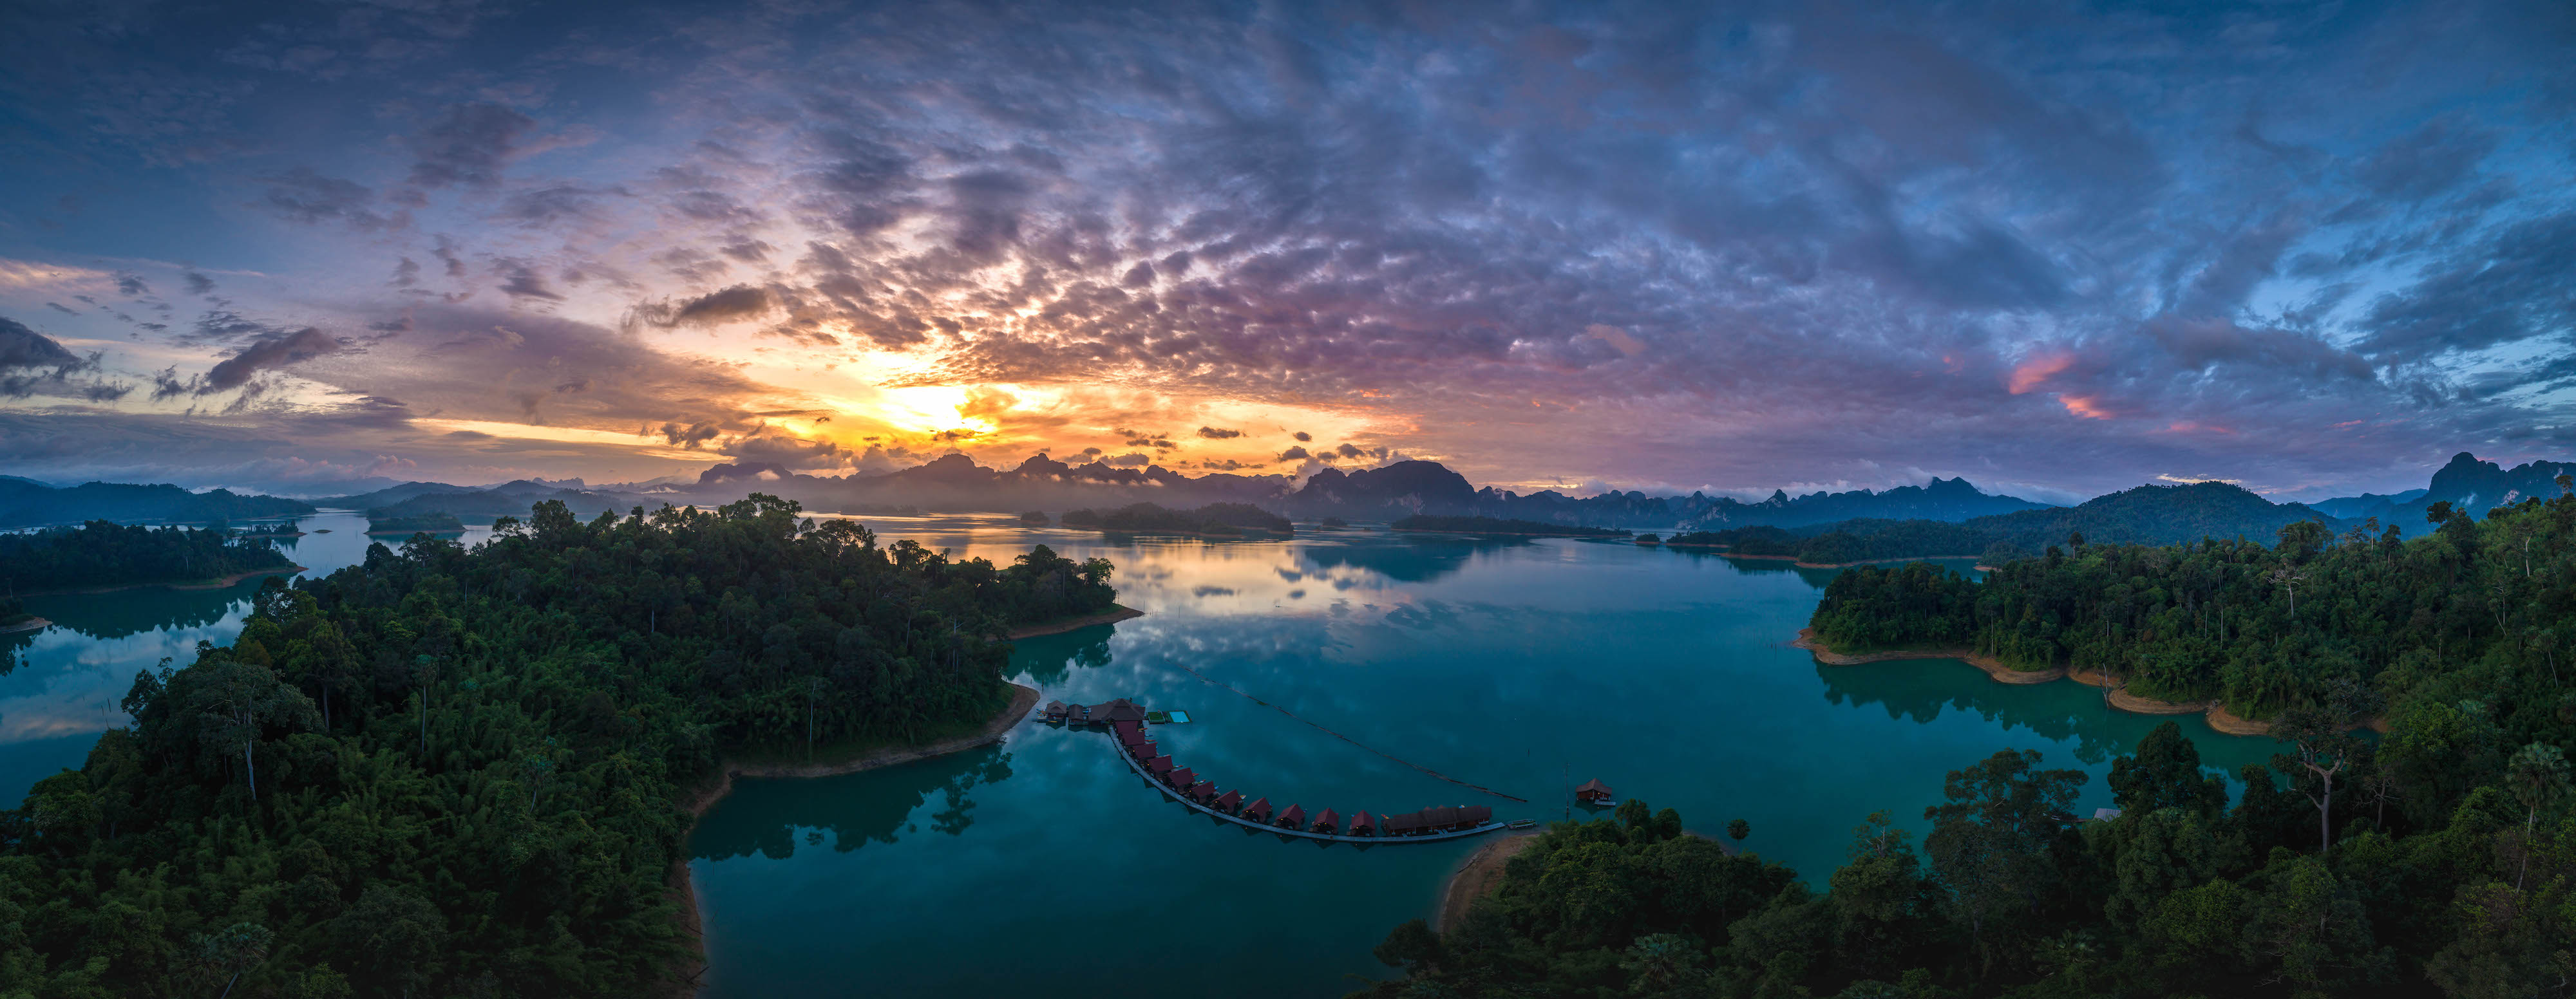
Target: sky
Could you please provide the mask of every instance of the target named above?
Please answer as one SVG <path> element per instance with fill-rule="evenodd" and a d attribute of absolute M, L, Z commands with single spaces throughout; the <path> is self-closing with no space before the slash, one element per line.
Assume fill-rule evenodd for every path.
<path fill-rule="evenodd" d="M 2576 452 L 2576 5 L 2543 3 L 2129 5 L 1737 3 L 691 4 L 395 0 L 248 4 L 27 0 L 0 15 L 0 470 L 50 480 L 161 481 L 306 493 L 372 477 L 486 483 L 530 476 L 631 482 L 751 460 L 822 474 L 876 474 L 954 451 L 1008 466 L 1034 453 L 1201 473 L 1300 474 L 1422 457 L 1504 487 L 1732 491 L 1879 488 L 1962 474 L 1986 488 L 2063 501 L 2148 482 L 2223 478 L 2290 499 L 2411 488 L 2458 450 L 2511 462 Z"/>

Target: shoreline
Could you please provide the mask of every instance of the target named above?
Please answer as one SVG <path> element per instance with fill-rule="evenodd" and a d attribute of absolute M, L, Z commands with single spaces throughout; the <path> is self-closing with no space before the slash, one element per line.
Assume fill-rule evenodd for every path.
<path fill-rule="evenodd" d="M 729 793 L 737 777 L 771 779 L 832 777 L 908 763 L 992 744 L 1028 717 L 1038 704 L 1039 690 L 1009 682 L 1013 694 L 1008 704 L 975 733 L 914 746 L 880 748 L 848 760 L 825 763 L 788 764 L 720 762 L 715 782 L 685 792 L 675 804 L 692 815 L 693 823 Z M 694 954 L 673 970 L 669 994 L 676 997 L 694 996 L 702 986 L 698 980 L 709 966 L 703 938 L 703 922 L 685 849 L 674 860 L 665 884 L 680 904 L 682 928 L 693 941 Z"/>
<path fill-rule="evenodd" d="M 188 582 L 146 582 L 103 587 L 58 589 L 22 592 L 22 596 L 97 595 L 138 589 L 161 588 L 182 591 L 216 590 L 229 588 L 248 578 L 267 575 L 290 575 L 311 571 L 307 568 L 299 565 L 247 571 L 213 579 Z"/>
<path fill-rule="evenodd" d="M 40 616 L 31 615 L 27 620 L 0 626 L 0 634 L 12 634 L 40 630 L 51 626 L 53 622 Z"/>
<path fill-rule="evenodd" d="M 1608 540 L 1633 541 L 1633 535 L 1622 533 L 1581 534 L 1548 532 L 1481 531 L 1419 528 L 1399 528 L 1389 527 L 1390 533 L 1448 534 L 1472 537 L 1559 537 Z"/>
<path fill-rule="evenodd" d="M 1111 610 L 1102 613 L 1029 625 L 1011 630 L 1003 636 L 1003 641 L 1015 641 L 1028 638 L 1064 633 L 1096 625 L 1111 624 L 1144 616 L 1144 611 L 1113 604 Z"/>
<path fill-rule="evenodd" d="M 1797 568 L 1841 568 L 1920 561 L 1951 561 L 1974 560 L 1982 557 L 1973 555 L 1938 555 L 1912 556 L 1864 560 L 1840 563 L 1815 563 L 1798 560 L 1798 556 L 1786 555 L 1768 555 L 1734 554 L 1730 551 L 1721 555 L 1728 558 L 1790 561 Z M 1693 545 L 1673 546 L 1667 543 L 1666 547 L 1721 548 L 1725 546 L 1707 546 Z M 1993 571 L 1987 567 L 1982 565 L 1973 567 L 1980 571 Z"/>
<path fill-rule="evenodd" d="M 1979 668 L 1997 682 L 2008 684 L 2037 684 L 2064 678 L 2068 673 L 2062 666 L 2038 671 L 2017 670 L 1992 657 L 1979 654 L 1970 649 L 1904 649 L 1854 655 L 1838 653 L 1814 635 L 1814 628 L 1802 628 L 1792 646 L 1810 651 L 1816 660 L 1827 665 L 1846 666 L 1888 661 L 1927 659 L 1959 659 Z"/>
<path fill-rule="evenodd" d="M 1452 931 L 1475 901 L 1489 893 L 1499 884 L 1509 860 L 1521 853 L 1544 832 L 1543 828 L 1516 832 L 1486 842 L 1468 856 L 1444 882 L 1436 900 L 1431 926 L 1435 932 L 1445 935 Z"/>
<path fill-rule="evenodd" d="M 2070 671 L 2064 667 L 2029 672 L 2013 670 L 1990 657 L 1977 656 L 1971 650 L 1899 650 L 1854 656 L 1837 653 L 1814 635 L 1812 628 L 1801 628 L 1799 638 L 1790 645 L 1810 651 L 1819 663 L 1838 666 L 1908 659 L 1961 659 L 1979 667 L 1999 682 L 2029 684 L 2065 679 L 2097 688 L 2105 686 L 2108 679 L 2098 672 Z M 2169 702 L 2131 694 L 2122 688 L 2113 688 L 2106 699 L 2108 706 L 2128 713 L 2154 716 L 2199 714 L 2209 727 L 2222 734 L 2241 736 L 2270 735 L 2270 724 L 2242 718 L 2228 711 L 2220 702 Z"/>

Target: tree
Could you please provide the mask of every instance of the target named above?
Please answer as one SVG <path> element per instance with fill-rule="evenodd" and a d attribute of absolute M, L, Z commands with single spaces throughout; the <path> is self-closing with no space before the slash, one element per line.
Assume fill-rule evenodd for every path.
<path fill-rule="evenodd" d="M 2528 810 L 2520 868 L 2515 888 L 2519 891 L 2528 872 L 2531 833 L 2540 812 L 2565 797 L 2569 789 L 2568 765 L 2561 750 L 2555 746 L 2535 741 L 2517 752 L 2507 764 L 2507 782 L 2510 789 Z"/>
<path fill-rule="evenodd" d="M 241 921 L 213 933 L 197 933 L 191 939 L 191 958 L 197 971 L 210 979 L 221 978 L 225 985 L 217 998 L 228 996 L 241 974 L 265 960 L 274 941 L 274 933 L 262 925 Z"/>
<path fill-rule="evenodd" d="M 2089 775 L 2080 770 L 2038 770 L 2039 752 L 2003 750 L 1973 766 L 1947 774 L 1944 787 L 1945 803 L 1927 808 L 1925 815 L 1935 826 L 1924 842 L 1935 872 L 1959 918 L 1966 922 L 1984 964 L 1991 969 L 1997 956 L 1987 933 L 1990 927 L 2031 905 L 2055 875 L 2046 850 L 2072 817 L 2067 812 Z"/>
<path fill-rule="evenodd" d="M 1373 949 L 1373 955 L 1383 964 L 1404 969 L 1410 974 L 1417 974 L 1437 965 L 1443 949 L 1441 938 L 1421 919 L 1413 919 L 1394 928 L 1383 941 Z"/>
<path fill-rule="evenodd" d="M 318 716 L 309 698 L 284 683 L 268 667 L 220 653 L 211 663 L 201 659 L 187 687 L 194 707 L 207 723 L 202 730 L 206 742 L 227 752 L 239 752 L 245 765 L 245 776 L 253 801 L 257 800 L 255 749 L 266 725 L 310 726 Z"/>
<path fill-rule="evenodd" d="M 2109 779 L 2115 805 L 2125 812 L 2148 812 L 2163 808 L 2180 808 L 2211 816 L 2224 809 L 2228 797 L 2223 779 L 2203 774 L 2196 745 L 2183 735 L 2177 723 L 2166 720 L 2141 739 L 2133 754 L 2114 759 Z"/>
<path fill-rule="evenodd" d="M 434 976 L 448 937 L 445 917 L 432 903 L 409 891 L 382 885 L 369 886 L 356 903 L 332 922 L 333 935 L 344 951 L 409 997 Z"/>
<path fill-rule="evenodd" d="M 2285 713 L 2273 725 L 2273 737 L 2292 746 L 2292 753 L 2276 757 L 2275 767 L 2296 778 L 2302 771 L 2317 782 L 2316 789 L 2300 788 L 2317 808 L 2321 853 L 2331 848 L 2330 823 L 2331 805 L 2336 778 L 2352 765 L 2362 746 L 2345 731 L 2344 719 L 2323 709 L 2299 708 Z"/>
<path fill-rule="evenodd" d="M 1749 822 L 1741 817 L 1729 821 L 1726 827 L 1727 836 L 1740 843 L 1749 837 L 1751 829 Z"/>

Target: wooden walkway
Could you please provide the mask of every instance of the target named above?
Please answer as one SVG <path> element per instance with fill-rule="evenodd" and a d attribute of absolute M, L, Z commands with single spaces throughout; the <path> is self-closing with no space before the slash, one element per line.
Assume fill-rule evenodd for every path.
<path fill-rule="evenodd" d="M 1419 835 L 1375 836 L 1354 836 L 1322 833 L 1265 824 L 1236 816 L 1182 797 L 1147 773 L 1140 762 L 1111 739 L 1110 745 L 1114 754 L 1128 765 L 1131 771 L 1167 798 L 1200 813 L 1245 827 L 1286 836 L 1318 841 L 1370 845 L 1387 845 L 1450 842 L 1495 832 L 1507 828 L 1504 822 L 1490 822 L 1471 828 Z"/>

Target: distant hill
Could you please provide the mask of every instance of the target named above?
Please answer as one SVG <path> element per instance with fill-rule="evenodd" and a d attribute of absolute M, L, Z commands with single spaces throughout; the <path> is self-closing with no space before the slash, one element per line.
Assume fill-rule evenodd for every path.
<path fill-rule="evenodd" d="M 625 514 L 635 507 L 658 508 L 663 501 L 625 494 L 532 487 L 514 483 L 490 489 L 449 492 L 420 492 L 400 501 L 365 508 L 369 518 L 395 519 L 425 517 L 445 514 L 484 524 L 500 516 L 528 517 L 532 506 L 546 500 L 561 500 L 575 515 L 588 519 L 604 512 Z"/>
<path fill-rule="evenodd" d="M 2310 508 L 2340 519 L 2360 519 L 2371 516 L 2381 516 L 2384 522 L 2396 506 L 2413 503 L 2423 498 L 2428 493 L 2428 489 L 2414 489 L 2386 495 L 2364 493 L 2358 496 L 2337 498 L 2309 503 Z"/>
<path fill-rule="evenodd" d="M 204 523 L 306 515 L 316 511 L 312 505 L 295 500 L 263 495 L 242 495 L 219 489 L 197 494 L 170 484 L 141 485 L 92 482 L 68 488 L 58 488 L 24 478 L 0 476 L 0 529 L 106 520 L 120 522 Z"/>
<path fill-rule="evenodd" d="M 1725 546 L 1735 553 L 1750 555 L 1791 555 L 1806 563 L 1829 564 L 1941 556 L 1976 556 L 2001 560 L 2039 554 L 2051 545 L 2066 546 L 2077 533 L 2088 543 L 2159 545 L 2241 537 L 2269 544 L 2282 526 L 2302 520 L 2325 520 L 2333 531 L 2345 525 L 2300 503 L 2276 504 L 2238 486 L 2218 481 L 2168 486 L 2144 485 L 2068 508 L 2047 508 L 1974 518 L 1957 523 L 1928 520 L 1859 519 L 1790 530 L 1765 525 L 1683 535 L 1666 542 L 1677 546 Z"/>

